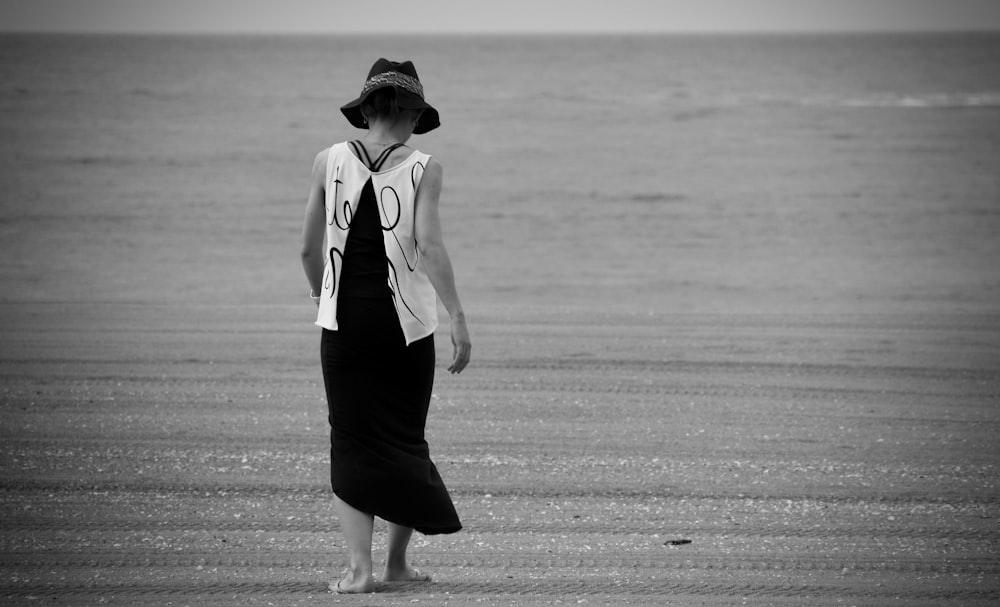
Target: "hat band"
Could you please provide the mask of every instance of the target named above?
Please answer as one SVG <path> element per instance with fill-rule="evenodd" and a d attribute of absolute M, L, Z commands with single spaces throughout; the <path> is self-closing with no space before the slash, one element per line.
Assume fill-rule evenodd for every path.
<path fill-rule="evenodd" d="M 370 77 L 365 84 L 361 96 L 365 95 L 374 89 L 386 86 L 393 86 L 402 88 L 416 95 L 422 99 L 424 98 L 422 85 L 417 79 L 402 73 L 393 71 L 388 71 Z"/>

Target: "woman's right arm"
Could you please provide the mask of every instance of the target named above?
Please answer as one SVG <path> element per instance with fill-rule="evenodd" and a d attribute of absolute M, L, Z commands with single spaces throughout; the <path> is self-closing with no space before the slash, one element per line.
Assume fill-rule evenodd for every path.
<path fill-rule="evenodd" d="M 307 201 L 302 237 L 301 252 L 301 260 L 312 294 L 319 295 L 322 287 L 322 279 L 324 264 L 322 248 L 326 221 L 325 200 L 325 189 L 326 167 L 329 150 L 324 150 L 317 155 L 314 162 L 309 193 Z"/>
<path fill-rule="evenodd" d="M 435 159 L 430 158 L 417 190 L 414 224 L 414 230 L 423 266 L 434 288 L 448 312 L 451 320 L 451 335 L 454 349 L 452 362 L 447 369 L 453 373 L 460 373 L 469 362 L 471 351 L 471 342 L 466 323 L 465 314 L 455 284 L 453 268 L 443 239 L 438 206 L 443 178 L 443 169 Z"/>

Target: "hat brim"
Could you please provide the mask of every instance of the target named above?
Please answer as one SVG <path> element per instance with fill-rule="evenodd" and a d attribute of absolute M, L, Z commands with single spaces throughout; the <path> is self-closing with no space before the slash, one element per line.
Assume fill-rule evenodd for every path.
<path fill-rule="evenodd" d="M 439 114 L 435 108 L 418 96 L 400 87 L 390 87 L 395 89 L 397 105 L 400 109 L 423 110 L 413 131 L 414 134 L 422 134 L 430 131 L 440 126 Z M 361 111 L 361 106 L 365 99 L 375 91 L 381 89 L 373 89 L 362 96 L 344 105 L 340 109 L 349 122 L 354 126 L 361 129 L 367 129 L 368 126 Z"/>

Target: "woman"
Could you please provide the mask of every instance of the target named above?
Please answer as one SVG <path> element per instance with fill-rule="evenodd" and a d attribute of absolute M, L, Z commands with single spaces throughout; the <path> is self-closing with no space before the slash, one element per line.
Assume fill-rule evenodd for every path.
<path fill-rule="evenodd" d="M 425 534 L 452 533 L 462 528 L 453 503 L 432 461 L 424 435 L 435 367 L 434 331 L 437 325 L 437 296 L 450 314 L 453 358 L 447 370 L 459 374 L 469 362 L 471 343 L 448 254 L 443 241 L 438 209 L 443 167 L 433 158 L 405 145 L 412 134 L 421 134 L 440 126 L 438 112 L 424 100 L 423 89 L 412 62 L 399 63 L 380 58 L 372 67 L 360 96 L 340 109 L 352 125 L 368 131 L 360 140 L 339 143 L 319 153 L 314 163 L 303 232 L 302 261 L 318 311 L 317 324 L 322 327 L 321 356 L 331 427 L 331 480 L 340 524 L 349 551 L 350 567 L 344 578 L 330 586 L 335 593 L 361 593 L 375 590 L 371 553 L 374 516 L 388 521 L 387 561 L 381 578 L 386 582 L 431 580 L 407 564 L 406 551 L 413 529 Z"/>

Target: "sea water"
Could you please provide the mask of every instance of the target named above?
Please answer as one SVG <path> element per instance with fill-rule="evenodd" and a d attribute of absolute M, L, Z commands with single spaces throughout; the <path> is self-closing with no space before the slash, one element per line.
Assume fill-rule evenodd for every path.
<path fill-rule="evenodd" d="M 294 302 L 306 291 L 296 254 L 312 159 L 324 146 L 364 134 L 348 125 L 337 108 L 358 95 L 370 65 L 379 57 L 414 60 L 429 100 L 441 113 L 442 128 L 409 142 L 440 159 L 446 170 L 441 212 L 461 288 L 478 303 L 635 306 L 667 310 L 997 310 L 1000 286 L 1000 35 L 988 34 L 863 35 L 313 36 L 67 36 L 11 35 L 0 37 L 0 283 L 4 300 L 228 302 Z"/>

